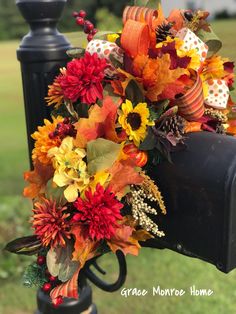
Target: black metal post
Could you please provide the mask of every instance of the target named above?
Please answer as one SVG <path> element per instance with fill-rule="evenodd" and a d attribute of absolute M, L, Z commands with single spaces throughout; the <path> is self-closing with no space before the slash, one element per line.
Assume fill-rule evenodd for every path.
<path fill-rule="evenodd" d="M 64 36 L 58 32 L 56 25 L 61 16 L 63 10 L 67 0 L 16 0 L 16 3 L 21 13 L 30 27 L 30 31 L 23 39 L 17 51 L 17 57 L 21 64 L 21 69 L 23 86 L 25 110 L 28 142 L 29 153 L 30 157 L 34 144 L 31 135 L 37 128 L 37 126 L 42 125 L 45 118 L 50 118 L 50 108 L 46 106 L 45 99 L 44 99 L 47 94 L 48 85 L 51 84 L 54 78 L 59 72 L 59 68 L 64 66 L 68 60 L 66 52 L 70 47 L 70 44 Z M 92 303 L 92 293 L 91 289 L 87 284 L 85 276 L 80 274 L 79 300 L 68 299 L 60 306 L 56 310 L 52 305 L 49 296 L 39 290 L 37 296 L 38 309 L 35 314 L 95 314 L 97 313 L 96 307 Z"/>
<path fill-rule="evenodd" d="M 21 13 L 30 27 L 30 31 L 23 39 L 17 51 L 17 57 L 21 64 L 26 118 L 27 132 L 30 157 L 33 146 L 33 141 L 30 136 L 37 128 L 37 126 L 42 125 L 44 118 L 49 118 L 50 114 L 50 108 L 46 106 L 44 98 L 47 94 L 47 86 L 52 82 L 55 75 L 59 73 L 59 68 L 65 65 L 68 60 L 66 52 L 70 45 L 66 38 L 58 32 L 56 26 L 67 0 L 16 0 L 16 3 Z"/>

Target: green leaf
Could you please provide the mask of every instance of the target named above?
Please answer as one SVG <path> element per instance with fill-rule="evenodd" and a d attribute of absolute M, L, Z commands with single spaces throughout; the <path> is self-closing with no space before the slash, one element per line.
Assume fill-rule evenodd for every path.
<path fill-rule="evenodd" d="M 75 110 L 77 113 L 79 118 L 88 118 L 89 116 L 88 112 L 89 110 L 89 105 L 85 103 L 77 103 L 75 104 L 74 105 Z"/>
<path fill-rule="evenodd" d="M 83 48 L 74 48 L 70 49 L 66 51 L 67 55 L 71 58 L 81 58 L 83 57 L 85 53 L 85 49 Z"/>
<path fill-rule="evenodd" d="M 38 236 L 34 235 L 32 236 L 28 236 L 16 239 L 8 243 L 4 249 L 12 253 L 24 255 L 33 255 L 37 253 L 41 250 L 42 246 L 41 241 L 36 237 Z"/>
<path fill-rule="evenodd" d="M 67 241 L 66 247 L 60 247 L 52 248 L 48 251 L 47 256 L 47 266 L 49 271 L 51 275 L 56 277 L 63 282 L 65 282 L 70 279 L 71 279 L 74 273 L 78 268 L 80 263 L 76 261 L 72 261 L 72 255 L 74 248 L 72 241 Z"/>
<path fill-rule="evenodd" d="M 153 132 L 151 127 L 148 127 L 148 132 L 146 137 L 139 147 L 140 150 L 144 150 L 147 151 L 151 150 L 155 148 L 157 144 L 157 138 Z"/>
<path fill-rule="evenodd" d="M 90 175 L 93 175 L 98 172 L 101 171 L 105 170 L 111 167 L 115 161 L 117 159 L 121 149 L 121 145 L 108 140 L 102 138 L 98 138 L 98 139 L 88 142 L 87 147 L 87 155 L 88 167 L 88 171 Z"/>
<path fill-rule="evenodd" d="M 155 111 L 155 114 L 158 118 L 164 113 L 170 102 L 168 99 L 164 99 L 166 100 L 163 100 L 156 102 L 151 106 L 151 109 L 154 113 Z"/>
<path fill-rule="evenodd" d="M 198 31 L 197 36 L 204 42 L 205 42 L 209 49 L 208 52 L 208 57 L 209 57 L 217 53 L 222 47 L 222 42 L 213 31 L 210 27 L 210 32 L 208 32 L 202 29 Z"/>
<path fill-rule="evenodd" d="M 133 104 L 137 104 L 140 103 L 145 102 L 145 98 L 143 93 L 138 83 L 134 80 L 130 80 L 130 81 L 127 86 L 125 92 L 126 99 L 130 100 Z"/>

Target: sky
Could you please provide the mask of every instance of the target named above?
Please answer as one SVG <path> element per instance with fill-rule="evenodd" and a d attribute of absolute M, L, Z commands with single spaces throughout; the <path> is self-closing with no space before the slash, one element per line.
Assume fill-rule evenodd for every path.
<path fill-rule="evenodd" d="M 236 12 L 236 0 L 193 0 L 195 1 L 191 1 L 195 4 L 197 8 L 203 8 L 213 13 L 220 10 L 226 9 L 230 12 Z M 184 8 L 186 7 L 186 3 L 190 1 L 184 0 L 162 0 L 162 5 L 164 9 L 166 15 L 174 8 Z"/>

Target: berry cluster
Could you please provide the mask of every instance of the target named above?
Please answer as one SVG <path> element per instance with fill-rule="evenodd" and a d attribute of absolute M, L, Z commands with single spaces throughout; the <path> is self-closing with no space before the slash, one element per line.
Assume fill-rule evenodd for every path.
<path fill-rule="evenodd" d="M 46 269 L 45 274 L 47 276 L 48 280 L 48 282 L 44 283 L 43 287 L 42 285 L 42 290 L 46 293 L 50 293 L 50 292 L 56 285 L 58 280 L 57 277 L 52 276 L 48 270 L 49 269 Z M 40 266 L 45 266 L 46 262 L 46 257 L 42 255 L 39 255 L 37 258 L 37 264 Z M 59 305 L 63 303 L 63 299 L 60 295 L 54 302 L 54 307 L 58 307 Z"/>
<path fill-rule="evenodd" d="M 64 118 L 63 122 L 58 123 L 54 132 L 49 133 L 49 138 L 52 139 L 56 138 L 58 136 L 62 140 L 67 136 L 75 137 L 76 135 L 76 131 L 74 127 L 71 123 L 69 118 Z"/>
<path fill-rule="evenodd" d="M 89 34 L 87 36 L 87 40 L 90 41 L 92 40 L 94 36 L 98 31 L 94 26 L 92 22 L 88 20 L 85 20 L 87 13 L 83 10 L 78 11 L 80 12 L 73 12 L 73 16 L 76 20 L 77 25 L 82 26 L 85 34 Z"/>

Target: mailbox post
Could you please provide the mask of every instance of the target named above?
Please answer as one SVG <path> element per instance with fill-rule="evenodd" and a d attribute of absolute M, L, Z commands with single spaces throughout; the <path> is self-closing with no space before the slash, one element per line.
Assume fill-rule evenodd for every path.
<path fill-rule="evenodd" d="M 21 68 L 26 120 L 29 154 L 30 157 L 34 144 L 31 135 L 37 128 L 38 125 L 42 125 L 45 118 L 50 118 L 50 110 L 44 99 L 47 94 L 47 90 L 48 86 L 59 72 L 59 68 L 65 66 L 68 60 L 66 52 L 71 46 L 64 36 L 58 32 L 56 26 L 60 18 L 67 0 L 16 0 L 16 4 L 24 18 L 30 27 L 30 31 L 23 39 L 17 51 L 17 57 L 21 64 Z M 58 309 L 54 309 L 51 304 L 49 296 L 38 290 L 37 298 L 38 308 L 35 314 L 77 314 L 82 313 L 93 314 L 97 313 L 95 305 L 92 305 L 92 293 L 91 289 L 87 284 L 85 276 L 82 273 L 79 280 L 80 284 L 80 300 L 67 300 Z"/>

